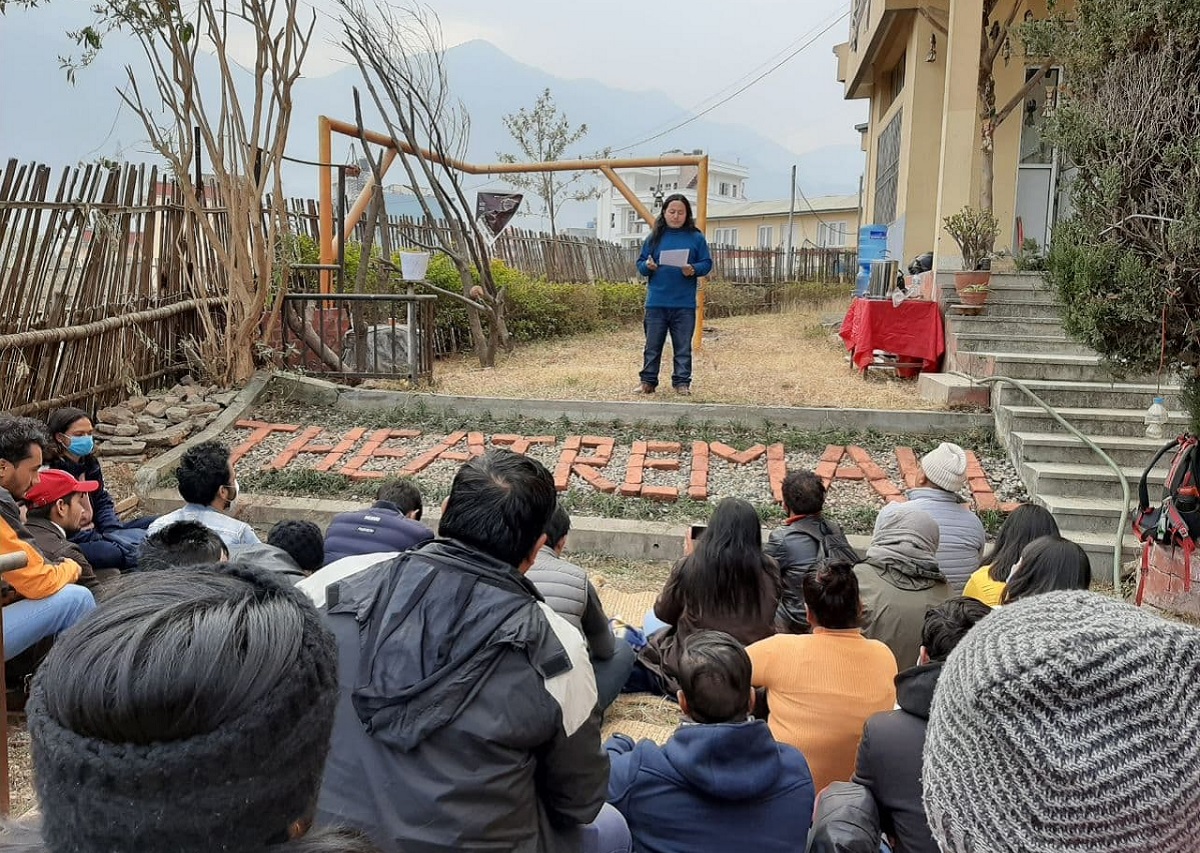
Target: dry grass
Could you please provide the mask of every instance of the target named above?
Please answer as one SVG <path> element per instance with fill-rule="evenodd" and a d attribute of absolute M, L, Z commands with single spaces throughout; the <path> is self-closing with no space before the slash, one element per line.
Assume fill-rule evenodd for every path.
<path fill-rule="evenodd" d="M 890 379 L 860 379 L 848 363 L 842 340 L 821 323 L 842 317 L 849 301 L 840 300 L 779 313 L 718 319 L 707 322 L 704 348 L 695 354 L 692 402 L 708 403 L 896 409 L 933 408 L 916 394 L 915 383 Z M 435 390 L 446 394 L 518 398 L 596 400 L 634 400 L 645 336 L 639 326 L 611 332 L 595 333 L 520 346 L 513 354 L 500 354 L 496 369 L 481 369 L 471 356 L 455 356 L 435 365 Z M 676 400 L 669 387 L 671 357 L 669 344 L 664 354 L 659 399 Z"/>

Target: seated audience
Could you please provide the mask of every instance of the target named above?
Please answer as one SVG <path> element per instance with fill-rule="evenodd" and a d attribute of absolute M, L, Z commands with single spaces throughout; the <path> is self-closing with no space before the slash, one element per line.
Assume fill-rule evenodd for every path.
<path fill-rule="evenodd" d="M 971 576 L 962 594 L 976 599 L 991 607 L 999 606 L 1009 576 L 1017 562 L 1024 547 L 1034 540 L 1043 536 L 1059 536 L 1059 527 L 1050 512 L 1037 504 L 1022 504 L 1010 514 L 1001 527 L 989 556 L 985 560 L 985 564 Z"/>
<path fill-rule="evenodd" d="M 106 569 L 125 571 L 136 569 L 136 556 L 148 526 L 154 519 L 149 516 L 123 523 L 117 514 L 114 501 L 106 487 L 99 458 L 94 452 L 93 423 L 88 413 L 78 408 L 69 407 L 54 410 L 48 418 L 48 430 L 51 441 L 46 463 L 52 468 L 64 471 L 81 481 L 98 483 L 98 489 L 89 495 L 93 517 L 89 527 L 72 534 L 71 539 L 79 545 L 97 574 Z"/>
<path fill-rule="evenodd" d="M 553 609 L 582 633 L 587 644 L 596 682 L 601 710 L 607 708 L 619 694 L 629 675 L 635 660 L 634 650 L 628 642 L 615 638 L 597 592 L 584 569 L 562 558 L 571 524 L 569 514 L 558 504 L 546 528 L 547 539 L 526 575 Z"/>
<path fill-rule="evenodd" d="M 270 530 L 266 544 L 237 546 L 231 549 L 229 557 L 230 562 L 259 566 L 279 573 L 289 578 L 292 583 L 298 583 L 322 566 L 324 554 L 324 539 L 320 529 L 313 521 L 285 520 L 276 523 Z"/>
<path fill-rule="evenodd" d="M 229 553 L 222 540 L 212 529 L 197 521 L 178 521 L 170 524 L 148 535 L 140 548 L 138 560 L 139 571 L 159 571 L 167 569 L 192 567 L 224 562 L 229 559 Z"/>
<path fill-rule="evenodd" d="M 122 582 L 122 594 L 107 601 L 54 647 L 36 676 L 30 703 L 29 728 L 39 809 L 36 822 L 12 827 L 0 839 L 1 847 L 24 839 L 25 849 L 62 853 L 206 853 L 213 850 L 292 853 L 371 853 L 371 845 L 348 832 L 316 832 L 306 835 L 328 745 L 337 697 L 336 648 L 310 603 L 268 573 L 243 567 L 210 567 L 196 571 L 134 574 Z"/>
<path fill-rule="evenodd" d="M 683 724 L 663 747 L 647 739 L 636 743 L 624 735 L 616 734 L 605 744 L 612 763 L 607 798 L 625 817 L 638 853 L 673 853 L 680 850 L 707 853 L 752 849 L 760 853 L 791 853 L 808 833 L 814 798 L 813 782 L 806 761 L 796 748 L 776 742 L 765 721 L 753 719 L 754 692 L 751 686 L 751 663 L 742 645 L 728 634 L 704 630 L 688 637 L 679 660 L 680 708 L 691 724 Z"/>
<path fill-rule="evenodd" d="M 986 535 L 982 523 L 960 495 L 967 481 L 967 459 L 965 451 L 956 444 L 944 442 L 920 458 L 921 476 L 916 487 L 907 491 L 908 503 L 932 515 L 938 524 L 940 531 L 937 559 L 938 565 L 955 595 L 960 595 L 968 579 L 979 568 L 986 543 Z M 876 520 L 876 531 L 903 503 L 890 503 L 881 510 Z"/>
<path fill-rule="evenodd" d="M 820 560 L 833 559 L 858 563 L 860 558 L 836 523 L 822 515 L 826 490 L 821 478 L 810 470 L 792 471 L 785 478 L 782 485 L 783 505 L 789 516 L 783 526 L 771 531 L 763 551 L 778 563 L 781 576 L 781 596 L 777 618 L 777 627 L 790 633 L 809 633 L 811 629 L 804 617 L 803 576 Z"/>
<path fill-rule="evenodd" d="M 895 681 L 898 709 L 877 714 L 867 721 L 859 748 L 853 781 L 869 789 L 877 806 L 883 830 L 896 853 L 939 853 L 928 828 L 922 801 L 922 756 L 928 719 L 936 685 L 946 659 L 973 626 L 990 613 L 990 608 L 975 599 L 962 597 L 949 600 L 926 612 L 922 632 L 921 664 L 898 673 Z"/>
<path fill-rule="evenodd" d="M 943 853 L 1195 853 L 1200 844 L 1200 631 L 1103 595 L 1076 591 L 1040 594 L 1000 608 L 972 628 L 942 668 L 928 723 L 923 768 L 924 805 L 932 836 Z"/>
<path fill-rule="evenodd" d="M 80 530 L 87 507 L 86 494 L 95 492 L 99 485 L 93 481 L 80 482 L 67 472 L 55 469 L 40 471 L 39 483 L 27 492 L 24 499 L 26 510 L 25 524 L 39 550 L 46 559 L 57 563 L 70 558 L 80 566 L 81 574 L 76 582 L 94 591 L 103 582 L 119 576 L 121 570 L 113 568 L 94 570 L 78 544 L 68 538 Z"/>
<path fill-rule="evenodd" d="M 158 518 L 148 527 L 151 534 L 177 521 L 200 521 L 220 536 L 227 548 L 243 545 L 257 545 L 261 541 L 249 525 L 227 515 L 240 492 L 228 447 L 214 441 L 207 441 L 191 447 L 183 454 L 176 472 L 179 492 L 186 503 L 183 507 Z"/>
<path fill-rule="evenodd" d="M 1006 605 L 1023 598 L 1054 591 L 1089 589 L 1092 581 L 1090 562 L 1086 552 L 1077 544 L 1059 536 L 1043 536 L 1031 542 L 1022 550 L 1021 555 L 1002 596 L 1002 604 Z"/>
<path fill-rule="evenodd" d="M 761 523 L 753 506 L 744 500 L 729 497 L 718 504 L 706 530 L 695 543 L 693 551 L 676 563 L 654 606 L 654 616 L 668 626 L 651 633 L 646 646 L 638 653 L 641 672 L 635 671 L 630 687 L 647 687 L 673 697 L 678 693 L 677 665 L 683 644 L 691 634 L 706 630 L 723 631 L 746 645 L 772 635 L 780 591 L 779 569 L 773 560 L 762 552 Z"/>
<path fill-rule="evenodd" d="M 433 532 L 420 521 L 423 511 L 421 494 L 415 483 L 407 479 L 397 479 L 385 483 L 378 489 L 376 502 L 366 510 L 342 513 L 334 517 L 326 531 L 325 542 L 325 566 L 348 556 L 386 552 L 403 552 L 434 538 Z"/>
<path fill-rule="evenodd" d="M 327 591 L 327 619 L 338 645 L 340 694 L 330 754 L 317 807 L 318 825 L 347 825 L 365 831 L 384 851 L 611 851 L 628 848 L 629 836 L 619 813 L 605 804 L 609 760 L 601 748 L 596 686 L 582 635 L 544 603 L 525 574 L 540 551 L 557 498 L 552 476 L 538 461 L 504 450 L 494 450 L 463 465 L 454 478 L 435 541 L 333 584 Z"/>
<path fill-rule="evenodd" d="M 17 505 L 39 481 L 46 435 L 41 424 L 32 419 L 0 414 L 0 554 L 10 559 L 0 571 L 0 602 L 3 606 L 3 629 L 4 659 L 8 661 L 45 639 L 55 636 L 70 627 L 96 606 L 90 590 L 75 583 L 81 575 L 81 566 L 69 557 L 57 563 L 46 559 L 37 547 L 23 520 L 24 510 Z"/>
<path fill-rule="evenodd" d="M 863 607 L 862 624 L 864 636 L 884 642 L 896 657 L 898 667 L 906 668 L 915 664 L 920 651 L 922 626 L 927 610 L 952 596 L 946 580 L 939 569 L 936 557 L 940 529 L 932 516 L 910 504 L 900 506 L 876 527 L 864 561 L 854 568 Z"/>
<path fill-rule="evenodd" d="M 798 748 L 807 760 L 818 792 L 832 781 L 850 781 L 864 722 L 873 714 L 894 707 L 896 663 L 893 653 L 881 642 L 864 637 L 857 625 L 861 610 L 857 579 L 851 566 L 843 563 L 822 565 L 805 577 L 804 586 L 808 622 L 814 627 L 811 635 L 778 634 L 751 645 L 747 650 L 753 665 L 752 685 L 766 689 L 770 707 L 768 722 L 775 739 Z"/>

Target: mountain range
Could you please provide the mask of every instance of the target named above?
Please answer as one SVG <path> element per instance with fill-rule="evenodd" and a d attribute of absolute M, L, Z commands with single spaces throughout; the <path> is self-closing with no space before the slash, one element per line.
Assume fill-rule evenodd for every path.
<path fill-rule="evenodd" d="M 36 161 L 59 167 L 102 156 L 133 160 L 152 160 L 140 121 L 128 107 L 121 107 L 116 90 L 126 88 L 125 64 L 138 65 L 137 47 L 127 42 L 107 43 L 92 66 L 79 72 L 75 86 L 67 84 L 46 34 L 56 23 L 52 5 L 32 11 L 0 17 L 0 79 L 8 80 L 0 107 L 0 157 Z M 586 123 L 590 133 L 566 156 L 579 156 L 606 146 L 622 147 L 689 118 L 686 112 L 661 92 L 650 90 L 636 92 L 614 88 L 592 79 L 564 79 L 516 61 L 488 42 L 475 40 L 446 50 L 445 62 L 451 88 L 472 118 L 467 158 L 474 162 L 495 162 L 499 153 L 517 150 L 501 119 L 522 107 L 530 107 L 541 92 L 549 87 L 557 104 L 573 124 Z M 747 197 L 762 200 L 788 196 L 791 165 L 796 164 L 799 187 L 808 196 L 856 192 L 864 154 L 854 145 L 831 145 L 798 155 L 749 127 L 725 124 L 702 116 L 660 137 L 622 151 L 621 156 L 654 156 L 671 149 L 705 149 L 713 159 L 742 164 L 750 169 Z M 357 85 L 362 93 L 365 123 L 374 128 L 384 129 L 356 67 L 348 66 L 328 76 L 301 78 L 293 91 L 294 113 L 286 153 L 302 160 L 317 160 L 317 117 L 322 114 L 353 122 L 352 88 Z M 316 196 L 318 176 L 312 167 L 294 166 L 284 171 L 289 196 Z M 569 205 L 559 225 L 578 225 L 595 216 L 593 203 Z M 348 162 L 351 139 L 334 139 L 334 161 Z M 795 104 L 781 104 L 781 109 L 803 109 L 799 92 Z M 476 186 L 487 179 L 481 178 L 468 182 Z M 399 170 L 388 179 L 401 180 Z"/>

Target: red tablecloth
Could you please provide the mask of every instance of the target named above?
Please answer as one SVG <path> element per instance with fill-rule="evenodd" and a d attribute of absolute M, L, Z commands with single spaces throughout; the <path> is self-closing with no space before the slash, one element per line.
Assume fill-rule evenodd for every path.
<path fill-rule="evenodd" d="M 896 354 L 904 362 L 921 362 L 923 371 L 934 372 L 938 370 L 945 347 L 943 323 L 939 307 L 936 302 L 907 300 L 896 306 L 889 300 L 878 300 L 855 298 L 848 310 L 839 333 L 852 354 L 855 366 L 862 371 L 874 360 L 874 349 Z"/>

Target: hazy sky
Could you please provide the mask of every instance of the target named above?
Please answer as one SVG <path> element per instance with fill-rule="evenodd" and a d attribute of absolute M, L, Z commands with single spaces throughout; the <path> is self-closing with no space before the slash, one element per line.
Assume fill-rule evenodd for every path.
<path fill-rule="evenodd" d="M 477 0 L 436 0 L 431 4 L 441 20 L 447 46 L 478 38 L 490 41 L 515 59 L 566 78 L 592 78 L 609 85 L 632 90 L 657 89 L 665 92 L 685 110 L 702 109 L 804 44 L 813 41 L 779 69 L 708 115 L 716 121 L 745 124 L 799 153 L 832 143 L 859 143 L 853 125 L 866 119 L 866 101 L 844 101 L 831 48 L 848 37 L 848 12 L 851 0 L 696 0 L 687 4 L 648 0 L 510 0 L 500 3 Z M 341 59 L 333 45 L 333 25 L 327 13 L 336 5 L 328 0 L 315 0 L 321 33 L 312 49 L 312 75 L 333 69 Z M 647 131 L 679 116 L 645 116 Z M 617 144 L 633 140 L 602 141 Z M 832 24 L 824 35 L 816 34 Z"/>
<path fill-rule="evenodd" d="M 844 101 L 843 88 L 835 79 L 836 63 L 831 47 L 847 38 L 849 0 L 696 0 L 687 4 L 648 0 L 506 0 L 433 0 L 431 5 L 440 18 L 447 48 L 472 39 L 488 40 L 515 59 L 561 77 L 595 79 L 607 85 L 635 91 L 653 89 L 666 93 L 682 110 L 674 115 L 644 115 L 644 136 L 664 128 L 726 96 L 798 48 L 804 48 L 774 72 L 707 115 L 710 120 L 747 126 L 800 154 L 830 144 L 857 144 L 860 140 L 852 125 L 865 119 L 866 103 Z M 42 89 L 77 117 L 83 112 L 90 121 L 78 131 L 91 145 L 102 140 L 119 105 L 115 92 L 104 92 L 83 103 L 66 83 L 54 57 L 75 51 L 63 33 L 90 20 L 88 2 L 65 0 L 27 12 L 12 10 L 0 19 L 0 51 L 4 50 L 9 23 L 24 15 L 38 27 L 38 67 L 23 70 L 39 77 Z M 300 0 L 317 12 L 317 31 L 305 69 L 307 77 L 331 73 L 347 62 L 336 44 L 335 0 Z M 589 144 L 621 146 L 636 140 L 589 139 Z M 108 49 L 105 60 L 118 60 L 122 55 Z M 0 122 L 12 121 L 0 111 Z"/>

